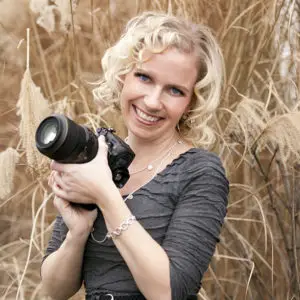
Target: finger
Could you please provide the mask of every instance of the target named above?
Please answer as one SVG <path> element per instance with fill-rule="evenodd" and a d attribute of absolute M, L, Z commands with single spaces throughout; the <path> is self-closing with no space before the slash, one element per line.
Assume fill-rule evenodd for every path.
<path fill-rule="evenodd" d="M 101 151 L 98 151 L 104 154 L 107 155 L 108 150 L 108 146 L 106 142 L 105 137 L 102 135 L 100 135 L 98 139 L 99 150 Z"/>
<path fill-rule="evenodd" d="M 70 172 L 71 165 L 69 164 L 63 164 L 56 161 L 52 160 L 50 166 L 51 169 L 58 172 Z"/>
<path fill-rule="evenodd" d="M 54 183 L 54 177 L 57 172 L 55 171 L 51 171 L 51 173 L 49 177 L 48 183 L 51 188 Z"/>
<path fill-rule="evenodd" d="M 54 183 L 52 186 L 52 190 L 53 192 L 56 196 L 66 200 L 68 200 L 72 199 L 72 196 L 70 192 L 67 192 L 61 188 L 58 184 Z"/>
<path fill-rule="evenodd" d="M 68 183 L 67 185 L 66 183 L 62 177 L 62 173 L 55 172 L 53 175 L 54 184 L 55 182 L 61 189 L 66 191 L 67 192 L 71 191 L 70 190 Z"/>
<path fill-rule="evenodd" d="M 106 140 L 104 135 L 100 135 L 98 139 L 99 146 L 103 147 L 107 147 L 107 145 Z"/>
<path fill-rule="evenodd" d="M 48 178 L 48 186 L 50 186 L 50 188 L 53 184 L 53 172 L 52 170 Z"/>
<path fill-rule="evenodd" d="M 53 203 L 55 207 L 59 212 L 61 215 L 63 211 L 67 208 L 71 206 L 70 202 L 65 200 L 61 198 L 56 196 L 54 199 Z"/>
<path fill-rule="evenodd" d="M 52 190 L 55 195 L 69 202 L 76 203 L 80 203 L 84 202 L 82 195 L 79 195 L 78 193 L 71 190 L 66 190 L 64 189 L 55 182 L 52 187 Z"/>

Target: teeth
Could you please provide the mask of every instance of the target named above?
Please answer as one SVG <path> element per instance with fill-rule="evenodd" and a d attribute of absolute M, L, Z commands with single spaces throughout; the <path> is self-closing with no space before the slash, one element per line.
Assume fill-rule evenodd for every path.
<path fill-rule="evenodd" d="M 151 116 L 148 115 L 141 111 L 137 108 L 136 107 L 136 111 L 139 117 L 140 117 L 146 121 L 153 122 L 155 122 L 159 120 L 159 118 Z"/>

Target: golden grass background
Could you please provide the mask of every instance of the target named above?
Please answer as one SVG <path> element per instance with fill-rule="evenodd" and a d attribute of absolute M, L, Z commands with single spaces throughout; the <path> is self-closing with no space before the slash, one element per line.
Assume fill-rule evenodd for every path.
<path fill-rule="evenodd" d="M 52 196 L 47 186 L 48 163 L 34 151 L 33 136 L 39 120 L 50 112 L 62 112 L 93 128 L 105 123 L 116 127 L 120 135 L 124 135 L 124 127 L 108 111 L 98 110 L 92 99 L 90 81 L 96 80 L 101 72 L 100 61 L 105 49 L 116 40 L 128 19 L 140 12 L 147 10 L 160 10 L 187 17 L 196 22 L 201 22 L 213 27 L 224 52 L 227 76 L 215 127 L 219 140 L 214 150 L 221 155 L 231 183 L 231 189 L 227 216 L 220 242 L 208 271 L 203 279 L 203 287 L 199 294 L 199 299 L 211 300 L 268 299 L 300 299 L 300 216 L 300 185 L 299 181 L 300 119 L 299 101 L 300 73 L 300 2 L 296 0 L 85 0 L 78 1 L 60 0 L 1 0 L 0 5 L 0 75 L 1 79 L 0 180 L 0 299 L 47 299 L 40 289 L 39 267 L 55 215 L 55 211 L 51 204 Z M 83 290 L 72 298 L 83 299 Z M 30 37 L 27 44 L 27 28 L 30 28 Z"/>

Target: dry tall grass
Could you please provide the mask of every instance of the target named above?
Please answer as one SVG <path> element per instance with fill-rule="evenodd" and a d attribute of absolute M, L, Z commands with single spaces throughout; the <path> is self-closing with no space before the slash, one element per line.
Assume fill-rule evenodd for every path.
<path fill-rule="evenodd" d="M 144 10 L 161 10 L 188 17 L 194 21 L 208 24 L 215 30 L 225 54 L 227 78 L 223 93 L 222 103 L 217 116 L 216 129 L 219 139 L 215 149 L 222 156 L 231 184 L 231 189 L 228 213 L 221 240 L 209 269 L 203 281 L 203 288 L 199 294 L 199 299 L 224 300 L 254 299 L 300 299 L 300 218 L 300 186 L 299 182 L 300 120 L 299 98 L 300 76 L 300 4 L 298 0 L 220 0 L 216 1 L 194 0 L 97 0 L 83 1 L 1 0 L 0 5 L 0 62 L 2 87 L 0 91 L 1 102 L 0 159 L 2 169 L 7 172 L 0 175 L 1 191 L 0 214 L 0 299 L 45 299 L 40 290 L 39 267 L 55 214 L 51 201 L 52 197 L 46 185 L 46 175 L 29 158 L 31 153 L 19 128 L 30 116 L 28 112 L 40 113 L 43 105 L 46 110 L 66 113 L 78 121 L 94 128 L 103 123 L 115 126 L 120 134 L 124 134 L 124 127 L 115 120 L 110 112 L 97 111 L 91 96 L 91 87 L 85 82 L 97 79 L 100 72 L 100 60 L 104 50 L 118 38 L 121 30 L 129 18 Z M 24 99 L 25 83 L 27 91 L 38 92 L 23 103 L 22 118 L 17 117 L 17 103 Z M 26 68 L 26 28 L 30 28 L 30 69 Z M 72 299 L 83 299 L 82 292 Z"/>

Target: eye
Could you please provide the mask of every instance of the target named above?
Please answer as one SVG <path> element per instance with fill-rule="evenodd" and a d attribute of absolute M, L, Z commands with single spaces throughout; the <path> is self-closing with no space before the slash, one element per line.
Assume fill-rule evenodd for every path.
<path fill-rule="evenodd" d="M 179 89 L 175 87 L 170 87 L 170 93 L 175 96 L 184 96 L 184 93 Z"/>
<path fill-rule="evenodd" d="M 135 72 L 137 73 L 134 73 L 134 76 L 138 78 L 143 82 L 148 82 L 152 79 L 147 75 L 139 72 Z"/>

